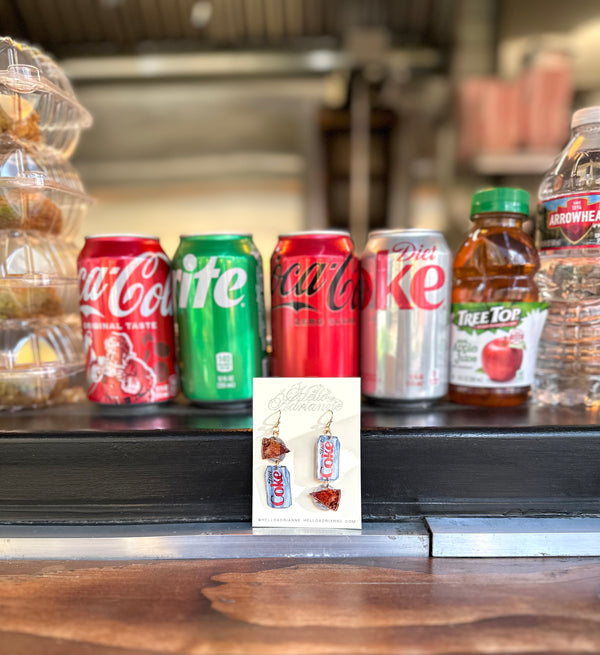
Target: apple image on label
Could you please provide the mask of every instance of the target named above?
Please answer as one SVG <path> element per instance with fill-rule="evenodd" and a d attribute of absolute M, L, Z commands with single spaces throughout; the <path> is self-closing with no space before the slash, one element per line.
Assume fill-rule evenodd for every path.
<path fill-rule="evenodd" d="M 511 346 L 510 338 L 507 336 L 495 339 L 487 343 L 482 352 L 482 366 L 485 373 L 491 380 L 499 382 L 507 382 L 513 379 L 521 366 L 523 358 L 523 349 Z"/>

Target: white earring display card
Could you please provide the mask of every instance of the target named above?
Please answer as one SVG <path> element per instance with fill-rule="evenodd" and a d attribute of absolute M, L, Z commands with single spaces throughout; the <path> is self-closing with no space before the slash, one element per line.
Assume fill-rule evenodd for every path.
<path fill-rule="evenodd" d="M 360 432 L 360 378 L 255 378 L 253 388 L 253 466 L 252 527 L 342 528 L 361 529 Z"/>

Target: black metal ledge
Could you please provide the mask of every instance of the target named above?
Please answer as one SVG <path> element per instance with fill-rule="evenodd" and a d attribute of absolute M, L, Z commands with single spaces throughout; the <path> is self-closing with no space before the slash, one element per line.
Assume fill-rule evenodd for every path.
<path fill-rule="evenodd" d="M 135 413 L 89 405 L 65 406 L 0 415 L 0 523 L 81 523 L 249 521 L 250 517 L 251 461 L 251 411 L 211 411 L 180 403 Z M 367 521 L 392 521 L 402 517 L 445 515 L 530 516 L 576 516 L 600 514 L 600 428 L 597 414 L 577 410 L 534 407 L 494 410 L 458 406 L 449 403 L 423 410 L 363 408 L 362 453 L 363 518 Z"/>

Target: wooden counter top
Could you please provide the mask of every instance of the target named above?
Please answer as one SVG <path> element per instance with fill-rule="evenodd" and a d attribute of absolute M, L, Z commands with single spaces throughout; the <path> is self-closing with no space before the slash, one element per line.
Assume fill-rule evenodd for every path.
<path fill-rule="evenodd" d="M 596 653 L 600 651 L 600 558 L 500 560 L 365 558 L 317 560 L 214 560 L 142 562 L 0 562 L 0 655 L 163 653 L 318 654 L 325 653 L 432 654 L 461 653 Z"/>

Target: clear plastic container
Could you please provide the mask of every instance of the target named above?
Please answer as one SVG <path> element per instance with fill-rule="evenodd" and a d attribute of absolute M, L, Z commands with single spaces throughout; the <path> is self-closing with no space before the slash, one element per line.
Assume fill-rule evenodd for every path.
<path fill-rule="evenodd" d="M 75 237 L 90 203 L 78 175 L 67 160 L 75 149 L 82 129 L 91 126 L 91 116 L 77 101 L 71 85 L 61 69 L 51 58 L 36 48 L 0 37 L 0 409 L 26 407 L 73 400 L 84 395 L 82 387 L 84 362 L 78 306 L 77 248 L 70 243 Z"/>
<path fill-rule="evenodd" d="M 31 233 L 11 232 L 6 231 L 0 239 L 0 317 L 3 321 L 45 316 L 58 316 L 64 313 L 70 314 L 78 312 L 78 283 L 76 263 L 77 247 L 58 240 Z"/>
<path fill-rule="evenodd" d="M 77 316 L 63 317 L 57 322 L 47 319 L 20 322 L 14 321 L 3 325 L 0 331 L 0 409 L 13 409 L 69 401 L 85 397 L 82 387 L 84 365 L 81 332 Z"/>
<path fill-rule="evenodd" d="M 6 135 L 0 135 L 0 229 L 14 229 L 31 230 L 59 236 L 66 240 L 71 240 L 75 237 L 91 203 L 91 199 L 86 193 L 79 177 L 75 170 L 69 163 L 46 148 L 37 148 Z"/>
<path fill-rule="evenodd" d="M 47 55 L 38 49 L 15 41 L 8 37 L 0 38 L 0 131 L 36 144 L 44 143 L 66 157 L 70 156 L 75 149 L 82 129 L 88 128 L 92 123 L 92 117 L 77 100 L 71 84 L 59 66 Z"/>
<path fill-rule="evenodd" d="M 550 303 L 548 318 L 540 341 L 534 389 L 535 399 L 542 404 L 582 405 L 592 408 L 600 408 L 600 223 L 597 219 L 600 215 L 600 107 L 588 107 L 575 112 L 572 119 L 570 140 L 543 179 L 539 191 L 539 216 L 537 228 L 541 265 L 537 280 L 543 298 Z"/>

